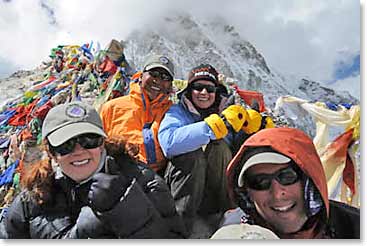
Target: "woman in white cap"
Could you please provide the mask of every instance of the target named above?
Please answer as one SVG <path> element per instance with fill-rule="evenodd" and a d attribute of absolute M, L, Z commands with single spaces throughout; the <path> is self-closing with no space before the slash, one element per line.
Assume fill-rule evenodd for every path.
<path fill-rule="evenodd" d="M 124 151 L 124 142 L 106 140 L 100 117 L 94 108 L 81 102 L 72 102 L 59 105 L 51 109 L 43 122 L 42 133 L 46 152 L 48 157 L 38 163 L 32 165 L 22 178 L 23 191 L 17 196 L 9 209 L 4 222 L 7 238 L 180 238 L 184 237 L 183 224 L 176 211 L 174 203 L 167 186 L 161 178 L 151 170 L 132 161 Z"/>

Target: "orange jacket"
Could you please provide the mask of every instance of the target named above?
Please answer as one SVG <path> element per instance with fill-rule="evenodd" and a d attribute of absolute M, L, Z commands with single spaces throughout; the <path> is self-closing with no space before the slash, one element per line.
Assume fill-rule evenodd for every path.
<path fill-rule="evenodd" d="M 164 115 L 172 104 L 167 95 L 160 95 L 154 101 L 149 101 L 147 94 L 142 89 L 139 83 L 134 82 L 130 84 L 130 91 L 129 95 L 113 99 L 107 102 L 103 105 L 100 113 L 103 123 L 104 129 L 109 137 L 120 138 L 127 142 L 138 145 L 139 149 L 138 159 L 148 165 L 156 171 L 161 169 L 166 166 L 166 160 L 159 145 L 157 136 L 160 123 Z M 151 153 L 148 157 L 144 142 L 143 131 L 144 125 L 149 123 L 152 123 L 150 128 L 154 139 L 154 154 L 156 162 L 151 163 Z"/>
<path fill-rule="evenodd" d="M 306 135 L 303 131 L 293 128 L 269 128 L 260 131 L 248 138 L 243 144 L 240 149 L 228 165 L 226 173 L 227 173 L 228 183 L 229 189 L 232 197 L 234 197 L 233 188 L 235 185 L 235 175 L 236 166 L 244 164 L 241 161 L 244 152 L 250 147 L 255 147 L 268 146 L 282 154 L 292 159 L 307 176 L 311 178 L 322 197 L 326 210 L 327 217 L 329 213 L 329 204 L 326 177 L 321 161 L 311 138 Z"/>

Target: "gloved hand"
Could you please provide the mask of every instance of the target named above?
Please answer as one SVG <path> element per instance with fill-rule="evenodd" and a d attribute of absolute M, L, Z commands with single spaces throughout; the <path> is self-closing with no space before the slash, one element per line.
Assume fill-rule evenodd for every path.
<path fill-rule="evenodd" d="M 263 116 L 263 118 L 265 117 L 265 119 L 262 120 L 265 121 L 264 126 L 263 125 L 262 129 L 270 128 L 274 128 L 275 126 L 274 122 L 273 121 L 271 118 L 271 117 L 268 116 Z"/>
<path fill-rule="evenodd" d="M 113 158 L 107 157 L 106 160 L 106 173 L 98 173 L 94 175 L 92 179 L 93 181 L 91 185 L 90 190 L 88 194 L 88 198 L 90 205 L 93 209 L 97 211 L 102 212 L 112 209 L 117 203 L 125 192 L 129 185 L 128 181 L 120 172 L 117 164 Z"/>
<path fill-rule="evenodd" d="M 245 109 L 245 108 L 240 105 L 232 105 L 230 106 L 224 110 L 223 110 L 221 114 L 225 117 L 226 121 L 231 125 L 235 132 L 239 132 L 241 129 L 244 123 L 247 119 L 247 113 Z"/>
<path fill-rule="evenodd" d="M 65 102 L 68 96 L 68 95 L 67 91 L 63 90 L 61 91 L 56 94 L 50 99 L 52 103 L 54 106 Z"/>
<path fill-rule="evenodd" d="M 262 119 L 262 117 L 260 113 L 253 109 L 248 109 L 247 112 L 248 117 L 242 128 L 242 129 L 245 133 L 250 134 L 254 133 L 260 130 Z"/>
<path fill-rule="evenodd" d="M 242 128 L 242 129 L 245 133 L 250 134 L 254 133 L 262 129 L 269 128 L 274 128 L 275 126 L 274 122 L 272 120 L 269 116 L 263 116 L 257 111 L 253 109 L 249 109 L 248 111 L 247 109 L 248 119 L 249 120 L 247 120 Z"/>
<path fill-rule="evenodd" d="M 211 115 L 205 118 L 204 120 L 209 126 L 213 132 L 216 138 L 217 139 L 221 139 L 227 135 L 228 134 L 228 130 L 223 120 L 219 115 L 215 114 L 211 114 Z"/>

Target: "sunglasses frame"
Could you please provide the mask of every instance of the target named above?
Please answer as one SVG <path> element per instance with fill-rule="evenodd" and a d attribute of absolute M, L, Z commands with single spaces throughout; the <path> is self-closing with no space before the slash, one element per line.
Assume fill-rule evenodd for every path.
<path fill-rule="evenodd" d="M 93 149 L 99 147 L 103 144 L 104 140 L 104 137 L 97 134 L 91 133 L 86 133 L 88 134 L 83 134 L 70 139 L 62 144 L 57 146 L 53 146 L 49 143 L 49 148 L 52 153 L 54 154 L 58 154 L 62 156 L 69 154 L 73 152 L 77 143 L 82 147 L 85 149 Z"/>
<path fill-rule="evenodd" d="M 144 72 L 148 72 L 150 76 L 154 77 L 152 78 L 157 78 L 163 81 L 173 81 L 173 79 L 171 75 L 167 73 L 156 70 L 148 70 Z"/>
<path fill-rule="evenodd" d="M 249 176 L 247 175 L 243 178 L 245 178 L 245 187 L 255 190 L 262 191 L 268 190 L 271 186 L 274 179 L 280 184 L 284 186 L 286 186 L 294 184 L 300 180 L 301 178 L 301 174 L 299 170 L 298 170 L 291 165 L 287 167 L 279 170 L 271 174 L 258 174 Z M 279 176 L 281 175 L 286 173 L 286 172 L 294 174 L 294 180 L 290 181 L 284 180 Z M 262 185 L 260 184 L 266 180 L 266 185 Z M 260 182 L 256 182 L 259 181 L 259 177 L 263 177 Z"/>
<path fill-rule="evenodd" d="M 202 89 L 207 89 L 205 90 L 209 93 L 215 93 L 217 89 L 216 86 L 212 85 L 201 84 L 199 83 L 195 83 L 191 85 L 191 87 L 192 89 L 197 91 L 200 92 L 204 90 Z"/>

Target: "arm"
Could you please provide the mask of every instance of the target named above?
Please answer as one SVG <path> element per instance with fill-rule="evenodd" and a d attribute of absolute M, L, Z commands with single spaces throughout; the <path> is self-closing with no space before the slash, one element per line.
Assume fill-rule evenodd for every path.
<path fill-rule="evenodd" d="M 158 139 L 161 147 L 164 154 L 167 158 L 171 158 L 174 156 L 193 151 L 209 143 L 211 139 L 215 139 L 214 133 L 212 131 L 205 121 L 202 121 L 194 123 L 188 123 L 189 120 L 185 118 L 186 113 L 178 108 L 180 107 L 176 105 L 171 107 L 169 111 L 165 115 L 160 125 L 158 135 Z"/>
<path fill-rule="evenodd" d="M 62 207 L 66 205 L 65 199 L 56 201 L 64 204 L 60 206 L 56 204 L 57 207 L 53 209 L 48 209 L 44 210 L 35 204 L 24 199 L 23 192 L 16 197 L 8 211 L 4 220 L 4 228 L 9 239 L 23 239 L 27 238 L 42 239 L 75 238 L 111 238 L 115 237 L 111 232 L 106 229 L 102 223 L 96 216 L 89 207 L 83 207 L 76 221 L 72 220 L 69 215 L 64 212 L 69 210 Z"/>
<path fill-rule="evenodd" d="M 169 226 L 173 225 L 169 223 L 176 212 L 172 198 L 159 196 L 160 201 L 157 200 L 159 194 L 164 193 L 170 195 L 167 186 L 164 181 L 160 182 L 153 178 L 155 174 L 151 169 L 145 169 L 150 171 L 150 175 L 141 172 L 142 168 L 138 169 L 137 163 L 121 163 L 117 164 L 113 159 L 107 159 L 109 173 L 99 173 L 94 176 L 89 195 L 90 203 L 97 216 L 104 224 L 108 224 L 113 232 L 119 238 L 170 238 L 181 237 Z M 120 174 L 120 166 L 123 165 L 123 170 Z M 178 229 L 179 224 L 175 223 Z"/>

